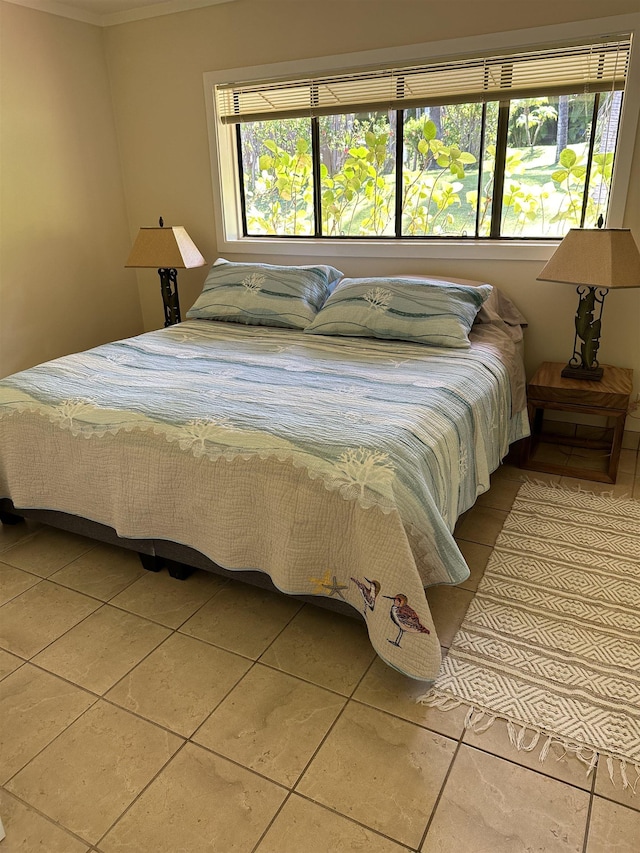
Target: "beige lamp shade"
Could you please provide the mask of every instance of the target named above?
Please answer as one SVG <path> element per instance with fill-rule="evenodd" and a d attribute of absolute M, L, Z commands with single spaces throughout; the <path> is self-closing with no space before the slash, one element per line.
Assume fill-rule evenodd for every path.
<path fill-rule="evenodd" d="M 125 267 L 179 269 L 199 267 L 207 263 L 189 236 L 184 227 L 180 226 L 168 226 L 166 227 L 141 227 L 126 263 Z"/>
<path fill-rule="evenodd" d="M 600 288 L 640 287 L 640 255 L 630 229 L 571 229 L 565 236 L 552 256 L 537 278 L 538 280 L 549 281 Z"/>

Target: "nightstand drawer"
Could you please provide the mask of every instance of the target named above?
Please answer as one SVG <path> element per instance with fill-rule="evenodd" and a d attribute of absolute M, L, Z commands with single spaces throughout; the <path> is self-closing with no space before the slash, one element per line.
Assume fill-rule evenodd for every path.
<path fill-rule="evenodd" d="M 633 371 L 631 369 L 608 366 L 604 366 L 604 374 L 602 380 L 598 382 L 563 378 L 560 373 L 564 366 L 556 363 L 545 362 L 540 367 L 528 385 L 527 394 L 529 400 L 552 402 L 579 407 L 582 411 L 586 408 L 602 408 L 627 412 L 632 386 Z"/>

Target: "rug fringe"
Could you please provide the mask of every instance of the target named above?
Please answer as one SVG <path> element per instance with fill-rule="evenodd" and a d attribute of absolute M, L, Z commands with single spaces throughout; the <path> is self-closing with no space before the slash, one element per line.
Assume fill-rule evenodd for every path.
<path fill-rule="evenodd" d="M 583 487 L 580 483 L 574 484 L 568 486 L 555 481 L 549 481 L 523 475 L 521 478 L 521 482 L 539 487 L 546 487 L 552 489 L 580 493 L 600 497 L 613 498 L 621 500 L 634 500 L 629 493 L 615 494 L 614 489 L 600 492 L 595 492 L 591 489 Z"/>
<path fill-rule="evenodd" d="M 481 710 L 470 707 L 465 720 L 465 728 L 470 730 L 477 734 L 481 734 L 487 731 L 493 724 L 495 722 L 496 716 Z"/>
<path fill-rule="evenodd" d="M 507 731 L 511 745 L 518 751 L 533 752 L 540 742 L 541 738 L 545 738 L 538 755 L 539 763 L 544 763 L 554 745 L 559 745 L 563 751 L 555 759 L 559 761 L 569 754 L 574 756 L 586 766 L 586 778 L 590 777 L 598 765 L 600 759 L 606 759 L 608 774 L 612 784 L 617 788 L 616 767 L 618 770 L 621 787 L 635 795 L 640 781 L 640 762 L 632 762 L 622 757 L 598 751 L 586 745 L 563 740 L 541 728 L 517 722 L 505 715 L 495 714 L 478 706 L 472 705 L 433 688 L 425 694 L 417 698 L 416 703 L 445 712 L 463 706 L 469 707 L 464 722 L 464 728 L 478 735 L 483 734 L 499 719 L 506 723 Z M 635 770 L 635 779 L 629 780 L 629 768 Z"/>
<path fill-rule="evenodd" d="M 638 785 L 640 781 L 640 763 L 633 763 L 629 766 L 635 771 L 635 779 L 630 781 L 628 775 L 628 769 L 629 765 L 627 761 L 623 759 L 618 759 L 618 765 L 623 789 L 630 789 L 634 796 L 637 792 Z M 615 773 L 615 762 L 610 755 L 607 759 L 607 767 L 610 779 L 613 785 L 616 786 Z"/>

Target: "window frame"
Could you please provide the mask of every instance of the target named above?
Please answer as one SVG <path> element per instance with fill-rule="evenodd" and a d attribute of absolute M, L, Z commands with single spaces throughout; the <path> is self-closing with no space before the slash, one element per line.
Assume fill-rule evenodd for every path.
<path fill-rule="evenodd" d="M 619 130 L 614 169 L 606 223 L 608 227 L 622 227 L 640 108 L 640 13 L 584 21 L 392 48 L 207 72 L 203 76 L 211 166 L 211 172 L 218 252 L 285 256 L 401 258 L 547 260 L 558 245 L 559 238 L 425 238 L 353 238 L 265 236 L 243 236 L 239 183 L 239 162 L 235 125 L 221 123 L 217 111 L 214 91 L 217 84 L 233 80 L 239 83 L 294 75 L 345 72 L 368 65 L 429 60 L 450 60 L 470 54 L 511 49 L 516 50 L 600 37 L 605 34 L 627 32 L 632 34 L 632 46 Z"/>

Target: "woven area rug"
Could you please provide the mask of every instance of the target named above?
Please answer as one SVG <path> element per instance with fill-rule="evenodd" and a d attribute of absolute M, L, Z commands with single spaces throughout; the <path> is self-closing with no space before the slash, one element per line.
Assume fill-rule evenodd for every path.
<path fill-rule="evenodd" d="M 446 657 L 432 690 L 418 701 L 443 709 L 468 705 L 467 725 L 480 733 L 498 719 L 506 720 L 512 744 L 518 749 L 539 750 L 541 762 L 555 741 L 578 756 L 591 772 L 600 758 L 606 757 L 611 778 L 634 788 L 640 776 L 640 502 L 559 488 L 545 483 L 523 483 L 501 532 L 476 595 Z"/>

